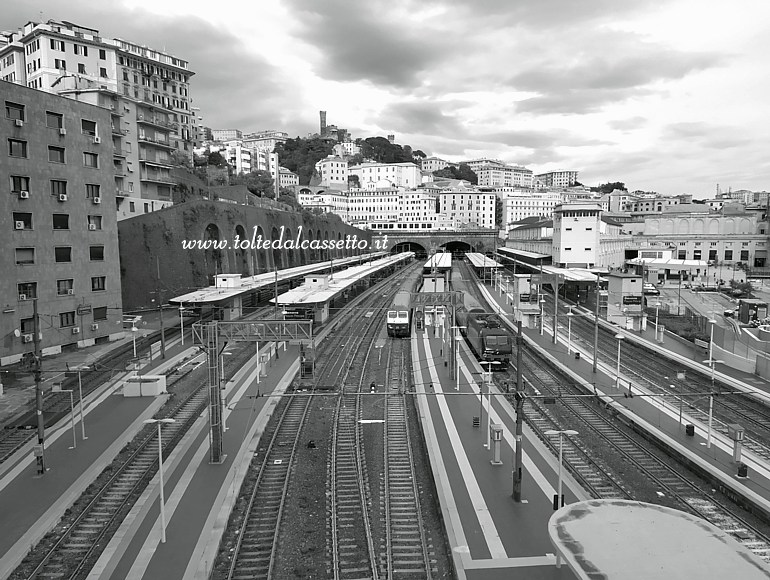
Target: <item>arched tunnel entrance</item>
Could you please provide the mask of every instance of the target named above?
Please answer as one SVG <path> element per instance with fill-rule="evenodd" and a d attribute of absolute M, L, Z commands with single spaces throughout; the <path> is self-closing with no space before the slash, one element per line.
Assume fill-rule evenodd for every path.
<path fill-rule="evenodd" d="M 411 242 L 401 242 L 394 245 L 391 249 L 391 253 L 396 254 L 409 251 L 414 252 L 417 259 L 427 258 L 428 254 L 426 248 L 419 243 Z"/>
<path fill-rule="evenodd" d="M 466 242 L 460 241 L 454 241 L 444 244 L 442 247 L 445 251 L 450 252 L 456 257 L 460 255 L 463 255 L 467 252 L 473 251 L 471 245 Z"/>

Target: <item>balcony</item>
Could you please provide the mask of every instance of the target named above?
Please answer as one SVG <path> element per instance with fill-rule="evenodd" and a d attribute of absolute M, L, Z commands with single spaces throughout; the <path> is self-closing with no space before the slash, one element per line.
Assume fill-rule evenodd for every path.
<path fill-rule="evenodd" d="M 111 130 L 112 130 L 112 134 L 115 135 L 124 136 L 128 134 L 128 129 L 119 129 L 121 128 L 114 126 L 116 125 L 112 125 Z"/>
<path fill-rule="evenodd" d="M 118 117 L 122 117 L 124 114 L 121 108 L 120 104 L 108 104 L 110 105 L 105 105 L 106 108 L 110 109 L 111 115 L 114 116 Z"/>
<path fill-rule="evenodd" d="M 121 198 L 128 197 L 128 192 L 127 192 L 119 187 L 116 187 L 116 197 Z"/>
<path fill-rule="evenodd" d="M 137 114 L 137 123 L 148 125 L 165 129 L 176 129 L 176 123 L 170 122 L 161 118 L 149 115 Z"/>
<path fill-rule="evenodd" d="M 114 157 L 125 158 L 126 156 L 126 151 L 119 147 L 114 146 L 113 149 L 113 155 Z"/>
<path fill-rule="evenodd" d="M 155 137 L 151 137 L 147 135 L 140 134 L 138 137 L 139 142 L 149 143 L 157 146 L 164 147 L 171 149 L 175 148 L 166 140 L 162 140 Z"/>
<path fill-rule="evenodd" d="M 171 185 L 175 185 L 176 183 L 174 179 L 170 175 L 143 171 L 140 175 L 140 181 L 143 181 L 157 183 Z"/>
<path fill-rule="evenodd" d="M 153 154 L 155 152 L 140 152 L 139 157 L 140 162 L 147 164 L 154 165 L 161 167 L 174 167 L 175 164 L 171 157 L 167 155 L 162 156 Z"/>

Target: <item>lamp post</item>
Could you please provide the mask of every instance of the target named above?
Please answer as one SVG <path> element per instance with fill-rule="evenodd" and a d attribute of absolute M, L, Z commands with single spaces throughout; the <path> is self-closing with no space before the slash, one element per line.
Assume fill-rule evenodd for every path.
<path fill-rule="evenodd" d="M 563 450 L 563 436 L 574 436 L 578 434 L 578 432 L 574 430 L 546 430 L 543 435 L 552 436 L 559 435 L 559 455 L 558 478 L 557 500 L 554 503 L 554 511 L 563 505 L 562 480 Z"/>
<path fill-rule="evenodd" d="M 81 435 L 83 440 L 88 439 L 85 432 L 84 406 L 83 399 L 82 388 L 81 371 L 90 369 L 88 366 L 78 366 L 71 369 L 77 371 L 78 379 L 79 401 L 80 414 L 81 430 Z"/>
<path fill-rule="evenodd" d="M 158 448 L 159 470 L 160 511 L 161 519 L 161 542 L 165 544 L 166 538 L 165 527 L 166 529 L 165 511 L 164 488 L 163 481 L 163 467 L 162 446 L 161 425 L 164 424 L 174 423 L 176 421 L 171 418 L 165 418 L 163 419 L 148 419 L 143 422 L 146 424 L 152 424 L 157 423 L 158 427 Z"/>
<path fill-rule="evenodd" d="M 456 330 L 455 337 L 455 363 L 456 385 L 456 390 L 459 391 L 459 347 L 460 335 L 459 330 L 467 328 L 464 326 L 453 326 L 450 328 Z"/>
<path fill-rule="evenodd" d="M 540 335 L 542 336 L 544 333 L 544 321 L 545 311 L 544 307 L 545 303 L 545 298 L 540 295 L 541 296 L 539 300 L 540 308 Z"/>
<path fill-rule="evenodd" d="M 183 314 L 184 308 L 182 304 L 180 302 L 179 309 L 180 322 L 181 338 L 181 346 L 184 346 L 184 328 L 183 321 L 184 319 Z"/>
<path fill-rule="evenodd" d="M 570 306 L 569 311 L 566 316 L 568 317 L 568 356 L 571 355 L 571 321 L 572 319 L 575 315 L 573 311 L 572 310 L 572 306 Z"/>
<path fill-rule="evenodd" d="M 133 346 L 133 358 L 135 359 L 137 358 L 136 343 L 136 333 L 139 329 L 137 327 L 132 325 L 131 332 L 132 332 Z"/>
<path fill-rule="evenodd" d="M 492 366 L 499 363 L 496 361 L 481 361 L 481 365 L 488 365 L 483 381 L 487 383 L 487 430 L 485 448 L 489 449 L 490 447 L 491 410 L 491 397 L 492 375 Z M 482 398 L 482 404 L 483 402 L 483 396 Z"/>
<path fill-rule="evenodd" d="M 621 342 L 624 337 L 621 333 L 617 333 L 614 337 L 618 340 L 617 357 L 616 373 L 615 382 L 615 389 L 619 389 L 619 382 L 620 364 Z"/>
<path fill-rule="evenodd" d="M 661 305 L 661 301 L 657 301 L 655 306 L 656 306 L 655 329 L 655 341 L 658 342 L 663 342 L 662 337 L 662 333 L 659 341 L 658 337 L 659 327 L 659 309 Z"/>

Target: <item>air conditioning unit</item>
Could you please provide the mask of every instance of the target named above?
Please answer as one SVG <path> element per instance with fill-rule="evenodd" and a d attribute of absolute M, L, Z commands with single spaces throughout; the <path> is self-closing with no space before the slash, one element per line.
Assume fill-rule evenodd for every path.
<path fill-rule="evenodd" d="M 93 139 L 93 143 L 96 144 L 100 144 L 101 142 L 101 138 L 98 136 L 94 136 Z"/>
<path fill-rule="evenodd" d="M 89 231 L 96 231 L 97 229 L 96 224 L 89 224 Z"/>
<path fill-rule="evenodd" d="M 59 130 L 59 134 L 63 136 L 66 135 L 66 129 L 64 128 L 60 128 Z"/>
<path fill-rule="evenodd" d="M 25 225 L 24 221 L 15 221 L 15 229 L 17 230 L 21 230 L 25 229 Z"/>
<path fill-rule="evenodd" d="M 98 196 L 97 196 L 93 198 L 93 203 L 96 204 L 100 204 L 101 202 L 101 198 Z"/>
<path fill-rule="evenodd" d="M 15 126 L 18 127 L 23 127 L 24 121 L 20 119 L 16 119 L 15 122 Z"/>
<path fill-rule="evenodd" d="M 67 295 L 74 295 L 74 289 L 67 289 Z"/>
<path fill-rule="evenodd" d="M 31 343 L 33 340 L 33 334 L 25 334 L 21 336 L 24 343 Z"/>
<path fill-rule="evenodd" d="M 67 194 L 59 194 L 58 200 L 61 202 L 66 202 L 68 198 Z"/>
<path fill-rule="evenodd" d="M 20 191 L 19 194 L 19 198 L 22 199 L 29 199 L 29 192 L 27 191 Z"/>
<path fill-rule="evenodd" d="M 99 326 L 97 323 L 93 323 L 92 325 L 91 323 L 91 330 L 94 331 L 98 330 Z"/>
<path fill-rule="evenodd" d="M 73 327 L 72 329 L 72 333 L 73 335 L 81 333 L 80 332 L 80 328 L 78 327 Z"/>
<path fill-rule="evenodd" d="M 20 302 L 21 301 L 26 301 L 27 299 L 27 295 L 25 294 L 19 294 L 18 298 Z"/>

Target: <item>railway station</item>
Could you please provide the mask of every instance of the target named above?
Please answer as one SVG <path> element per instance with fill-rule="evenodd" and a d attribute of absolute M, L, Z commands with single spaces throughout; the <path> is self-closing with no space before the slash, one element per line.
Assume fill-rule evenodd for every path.
<path fill-rule="evenodd" d="M 325 323 L 330 316 L 330 311 L 341 307 L 351 298 L 381 279 L 390 275 L 398 268 L 414 259 L 414 252 L 403 252 L 398 254 L 377 259 L 365 264 L 350 267 L 332 274 L 324 273 L 306 276 L 302 285 L 278 295 L 277 300 L 273 298 L 270 302 L 278 305 L 278 310 L 285 319 L 307 319 L 319 324 Z"/>

